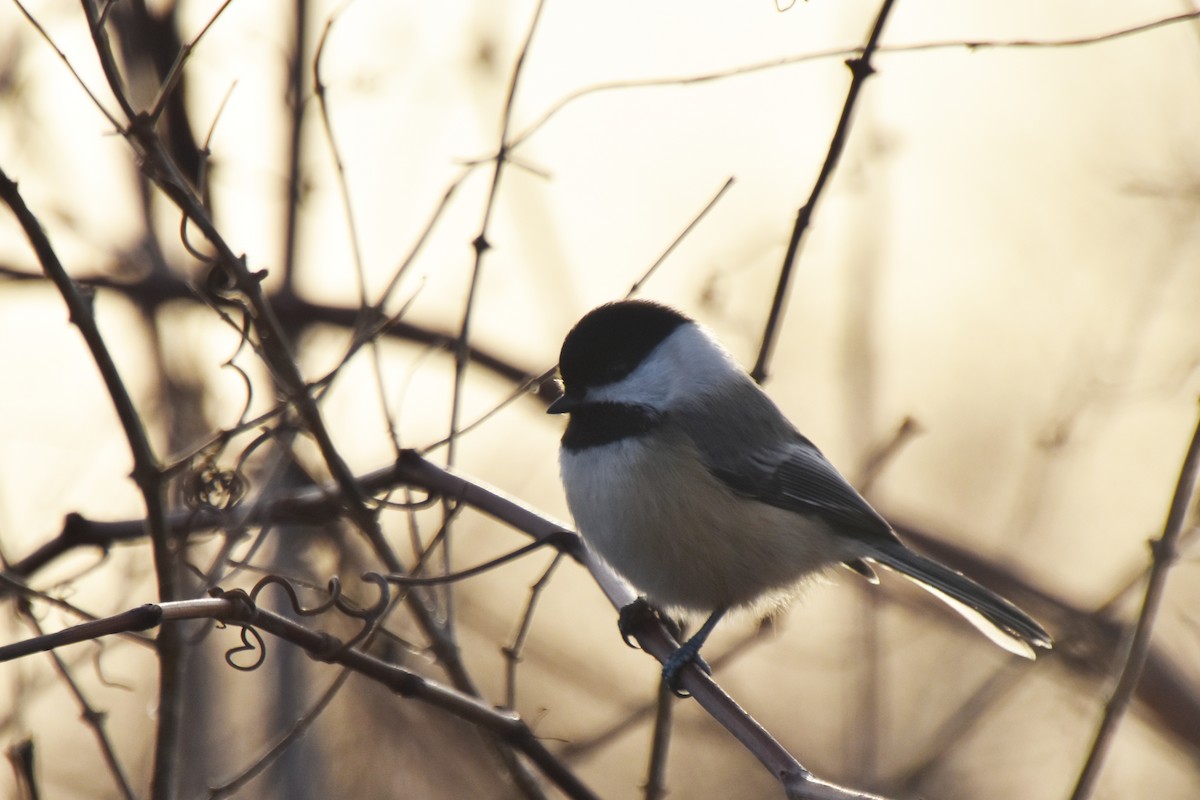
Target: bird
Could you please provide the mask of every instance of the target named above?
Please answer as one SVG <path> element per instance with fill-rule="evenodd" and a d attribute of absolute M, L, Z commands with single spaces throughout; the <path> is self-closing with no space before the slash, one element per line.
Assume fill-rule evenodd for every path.
<path fill-rule="evenodd" d="M 557 369 L 563 392 L 547 409 L 549 414 L 568 414 L 559 449 L 559 466 L 568 506 L 585 544 L 639 592 L 639 602 L 664 613 L 708 614 L 704 622 L 664 663 L 662 678 L 675 693 L 681 669 L 692 663 L 708 671 L 699 651 L 718 622 L 732 609 L 762 609 L 786 603 L 806 580 L 842 565 L 877 584 L 876 565 L 888 568 L 911 580 L 949 605 L 999 646 L 1021 657 L 1036 658 L 1035 648 L 1053 648 L 1052 638 L 1039 623 L 1012 603 L 960 573 L 905 546 L 891 526 L 794 425 L 708 329 L 680 311 L 658 302 L 638 299 L 609 302 L 586 313 L 565 336 Z M 637 603 L 622 609 L 622 633 L 630 640 L 623 622 Z"/>

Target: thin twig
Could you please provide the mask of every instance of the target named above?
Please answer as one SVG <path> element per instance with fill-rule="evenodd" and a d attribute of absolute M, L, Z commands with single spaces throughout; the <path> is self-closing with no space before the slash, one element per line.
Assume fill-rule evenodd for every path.
<path fill-rule="evenodd" d="M 185 66 L 192 53 L 201 40 L 231 4 L 232 0 L 224 0 L 197 34 L 180 48 L 170 69 L 162 82 L 156 99 L 147 115 L 152 119 L 158 119 L 165 110 L 171 95 L 177 87 Z M 98 22 L 103 26 L 103 17 Z"/>
<path fill-rule="evenodd" d="M 132 478 L 141 493 L 146 509 L 146 529 L 150 539 L 159 595 L 162 601 L 176 600 L 179 595 L 175 561 L 170 545 L 164 479 L 158 460 L 151 446 L 141 419 L 96 322 L 90 296 L 86 297 L 68 275 L 36 217 L 25 204 L 16 184 L 0 168 L 0 199 L 10 207 L 34 249 L 42 268 L 58 289 L 68 307 L 70 320 L 80 331 L 98 368 L 122 426 L 133 458 Z M 153 793 L 158 799 L 171 796 L 182 700 L 178 631 L 171 629 L 158 638 L 159 690 Z M 94 14 L 89 0 L 84 0 L 84 7 Z"/>
<path fill-rule="evenodd" d="M 458 432 L 464 398 L 466 374 L 469 362 L 472 319 L 476 305 L 484 255 L 490 248 L 488 233 L 502 176 L 509 154 L 508 138 L 514 102 L 519 79 L 544 7 L 544 0 L 538 1 L 512 71 L 502 115 L 498 149 L 480 229 L 472 243 L 475 255 L 455 349 L 455 366 L 451 402 L 446 458 L 449 465 L 456 464 Z M 442 595 L 445 606 L 445 630 L 451 635 L 456 619 L 454 608 L 454 594 L 451 587 L 446 586 Z M 452 569 L 451 537 L 447 536 L 442 545 L 443 568 L 448 572 Z"/>
<path fill-rule="evenodd" d="M 352 260 L 358 284 L 360 307 L 368 307 L 365 267 L 363 261 L 360 239 L 344 163 L 329 110 L 326 85 L 320 73 L 329 36 L 335 22 L 340 18 L 340 7 L 327 19 L 318 42 L 313 62 L 313 72 L 314 92 L 318 102 L 321 118 L 337 178 L 338 193 L 343 207 L 343 215 L 347 225 Z M 297 71 L 293 91 L 298 93 L 300 89 L 300 77 Z M 294 141 L 298 145 L 299 120 L 295 120 L 297 131 L 294 135 Z M 306 0 L 297 0 L 297 4 L 303 4 Z"/>
<path fill-rule="evenodd" d="M 899 796 L 906 797 L 920 794 L 921 782 L 940 764 L 944 764 L 952 750 L 970 741 L 970 733 L 988 718 L 988 711 L 1002 701 L 1006 694 L 1016 687 L 1023 671 L 1014 667 L 1010 661 L 983 680 L 965 701 L 958 703 L 952 714 L 948 716 L 928 738 L 925 753 L 916 763 L 908 766 L 899 774 L 887 780 L 886 784 Z"/>
<path fill-rule="evenodd" d="M 895 0 L 883 0 L 866 44 L 859 56 L 845 61 L 851 73 L 851 80 L 844 105 L 823 164 L 808 199 L 798 212 L 783 263 L 763 335 L 759 354 L 750 375 L 761 384 L 768 376 L 768 367 L 777 339 L 785 301 L 803 237 L 809 226 L 818 201 L 828 180 L 836 167 L 847 142 L 854 108 L 864 83 L 874 72 L 871 60 Z"/>
<path fill-rule="evenodd" d="M 858 482 L 859 491 L 865 496 L 870 496 L 871 490 L 884 469 L 896 457 L 900 450 L 922 431 L 919 422 L 910 416 L 906 416 L 889 439 L 871 450 L 867 455 Z"/>
<path fill-rule="evenodd" d="M 57 673 L 79 706 L 81 719 L 92 730 L 105 762 L 120 794 L 127 800 L 132 800 L 136 797 L 123 766 L 119 760 L 105 729 L 106 713 L 97 710 L 89 702 L 58 653 L 53 650 L 47 651 Z M 45 634 L 27 602 L 18 603 L 18 610 L 36 636 L 40 637 Z"/>
<path fill-rule="evenodd" d="M 499 143 L 495 157 L 493 172 L 479 232 L 472 243 L 475 253 L 455 354 L 455 375 L 451 406 L 447 460 L 450 465 L 455 464 L 457 428 L 461 413 L 465 375 L 469 360 L 470 331 L 484 255 L 491 247 L 488 234 L 502 175 L 509 158 L 510 145 L 508 140 L 514 102 L 519 79 L 543 10 L 545 0 L 538 1 L 512 71 L 502 115 Z"/>
<path fill-rule="evenodd" d="M 667 796 L 667 762 L 673 723 L 673 712 L 676 698 L 673 691 L 664 681 L 658 680 L 655 708 L 655 719 L 646 781 L 643 794 L 645 800 L 660 800 Z"/>
<path fill-rule="evenodd" d="M 332 635 L 308 628 L 286 617 L 266 610 L 253 603 L 245 593 L 234 592 L 210 598 L 146 605 L 103 620 L 109 632 L 138 629 L 185 619 L 213 619 L 263 630 L 304 649 L 320 660 L 339 665 L 365 676 L 402 696 L 427 703 L 479 727 L 523 754 L 569 797 L 590 799 L 596 797 L 569 768 L 550 752 L 516 713 L 494 708 L 478 698 L 451 688 L 404 668 L 351 648 Z M 102 634 L 91 624 L 41 637 L 21 644 L 36 650 L 48 650 L 61 645 L 64 640 L 85 641 Z M 7 655 L 12 646 L 0 647 L 0 655 Z"/>
<path fill-rule="evenodd" d="M 36 778 L 34 745 L 32 738 L 26 738 L 12 745 L 7 749 L 6 754 L 15 774 L 20 800 L 39 800 L 40 796 L 39 785 Z"/>
<path fill-rule="evenodd" d="M 344 667 L 317 700 L 275 744 L 252 764 L 233 778 L 217 786 L 210 787 L 207 797 L 211 800 L 220 800 L 234 795 L 271 765 L 308 730 L 327 708 L 353 673 L 350 669 Z"/>
<path fill-rule="evenodd" d="M 115 129 L 120 129 L 121 125 L 114 114 L 106 108 L 75 69 L 66 55 L 57 45 L 38 21 L 27 9 L 21 0 L 13 0 L 20 12 L 34 28 L 42 38 L 53 50 L 66 67 L 80 87 L 89 98 L 97 109 L 105 116 Z"/>
<path fill-rule="evenodd" d="M 305 99 L 304 92 L 304 63 L 308 36 L 309 0 L 292 0 L 293 16 L 287 66 L 288 137 L 286 147 L 287 173 L 285 217 L 282 294 L 286 295 L 295 294 L 296 256 L 299 236 L 298 223 L 303 181 L 302 167 Z M 350 212 L 348 196 L 343 195 L 350 224 L 352 253 L 362 284 L 362 268 L 353 216 Z M 345 190 L 344 173 L 334 145 L 334 152 L 337 162 L 340 187 Z M 321 98 L 321 87 L 317 85 L 317 95 Z M 320 54 L 319 50 L 314 62 L 319 63 Z M 322 98 L 322 111 L 324 116 L 324 104 Z"/>
<path fill-rule="evenodd" d="M 376 303 L 376 307 L 381 309 L 385 307 L 398 286 L 413 264 L 431 235 L 434 228 L 449 206 L 450 200 L 471 172 L 471 168 L 466 168 L 445 189 L 433 211 L 415 241 L 397 267 L 387 285 L 381 293 Z M 477 361 L 477 356 L 472 352 L 471 359 Z"/>
<path fill-rule="evenodd" d="M 88 23 L 89 30 L 95 49 L 100 60 L 102 71 L 113 95 L 126 119 L 132 121 L 137 115 L 127 94 L 105 27 L 106 20 L 100 17 L 92 0 L 80 0 Z"/>
<path fill-rule="evenodd" d="M 544 571 L 541 577 L 532 585 L 522 618 L 512 644 L 502 648 L 502 652 L 505 657 L 507 666 L 506 695 L 505 708 L 516 708 L 516 694 L 517 668 L 522 659 L 525 645 L 531 627 L 537 603 L 564 555 L 562 551 L 557 551 L 553 559 Z"/>
<path fill-rule="evenodd" d="M 10 593 L 27 601 L 38 601 L 78 619 L 86 621 L 97 621 L 97 617 L 81 608 L 53 595 L 31 588 L 15 576 L 10 568 L 0 575 L 0 593 L 6 595 Z M 156 646 L 154 640 L 142 635 L 134 633 L 124 634 L 124 640 L 154 651 Z"/>
<path fill-rule="evenodd" d="M 1199 422 L 1184 460 L 1161 537 L 1151 543 L 1152 565 L 1141 610 L 1124 665 L 1114 691 L 1107 704 L 1095 737 L 1072 794 L 1072 800 L 1085 800 L 1093 793 L 1106 757 L 1121 723 L 1131 703 L 1150 651 L 1154 623 L 1165 590 L 1167 577 L 1178 556 L 1178 544 L 1200 473 L 1200 424 Z"/>
<path fill-rule="evenodd" d="M 644 284 L 687 236 L 699 223 L 724 195 L 734 182 L 734 177 L 730 176 L 712 198 L 678 235 L 673 240 L 663 252 L 631 287 L 625 296 L 627 300 L 638 293 Z"/>
<path fill-rule="evenodd" d="M 510 146 L 515 149 L 541 130 L 558 113 L 578 100 L 600 93 L 672 86 L 689 86 L 755 74 L 764 71 L 836 58 L 852 58 L 862 54 L 862 47 L 835 48 L 783 57 L 706 72 L 687 75 L 603 82 L 583 87 L 569 93 L 553 103 L 534 121 L 512 138 Z M 1192 11 L 1100 34 L 1062 39 L 951 40 L 895 45 L 882 45 L 877 48 L 877 53 L 900 54 L 953 49 L 981 50 L 1044 49 L 1083 47 L 1111 42 L 1135 35 L 1200 18 L 1200 11 Z"/>

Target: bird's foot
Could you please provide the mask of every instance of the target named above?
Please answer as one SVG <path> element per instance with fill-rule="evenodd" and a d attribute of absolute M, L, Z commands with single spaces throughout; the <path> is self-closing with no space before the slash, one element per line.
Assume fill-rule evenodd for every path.
<path fill-rule="evenodd" d="M 638 649 L 638 645 L 633 640 L 638 629 L 647 624 L 662 619 L 657 610 L 643 597 L 638 597 L 635 601 L 619 609 L 618 627 L 625 643 L 631 648 Z"/>
<path fill-rule="evenodd" d="M 664 665 L 662 671 L 662 678 L 667 687 L 678 697 L 683 698 L 690 697 L 689 693 L 678 688 L 677 683 L 680 676 L 680 672 L 690 664 L 694 664 L 705 673 L 711 675 L 712 670 L 709 664 L 698 654 L 702 642 L 697 642 L 694 638 L 687 641 L 673 652 Z"/>
<path fill-rule="evenodd" d="M 704 672 L 711 675 L 712 668 L 698 653 L 714 626 L 724 613 L 722 609 L 715 612 L 693 636 L 675 650 L 668 658 L 662 670 L 663 681 L 677 697 L 687 697 L 691 695 L 677 687 L 677 682 L 682 670 L 693 663 Z M 621 608 L 619 612 L 618 627 L 627 646 L 637 648 L 634 638 L 641 627 L 657 622 L 665 626 L 673 638 L 680 640 L 682 633 L 679 623 L 662 614 L 644 598 L 640 597 L 633 602 Z"/>

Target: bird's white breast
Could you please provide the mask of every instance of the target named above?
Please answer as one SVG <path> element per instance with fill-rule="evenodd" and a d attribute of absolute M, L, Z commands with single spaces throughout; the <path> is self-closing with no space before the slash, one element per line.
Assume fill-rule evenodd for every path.
<path fill-rule="evenodd" d="M 833 536 L 823 522 L 738 496 L 705 468 L 688 441 L 666 440 L 654 435 L 627 439 L 574 452 L 563 449 L 559 462 L 570 508 L 588 545 L 658 606 L 706 611 L 751 603 L 763 596 L 784 592 L 804 576 L 857 554 L 846 552 L 842 538 Z"/>

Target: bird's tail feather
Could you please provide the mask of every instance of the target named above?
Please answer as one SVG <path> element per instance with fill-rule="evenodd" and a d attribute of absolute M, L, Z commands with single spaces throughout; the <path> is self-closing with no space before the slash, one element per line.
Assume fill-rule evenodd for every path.
<path fill-rule="evenodd" d="M 877 547 L 871 559 L 905 576 L 950 606 L 996 644 L 1014 654 L 1031 659 L 1035 658 L 1035 647 L 1052 648 L 1052 639 L 1042 626 L 1017 607 L 964 575 L 913 551 L 898 542 Z"/>

